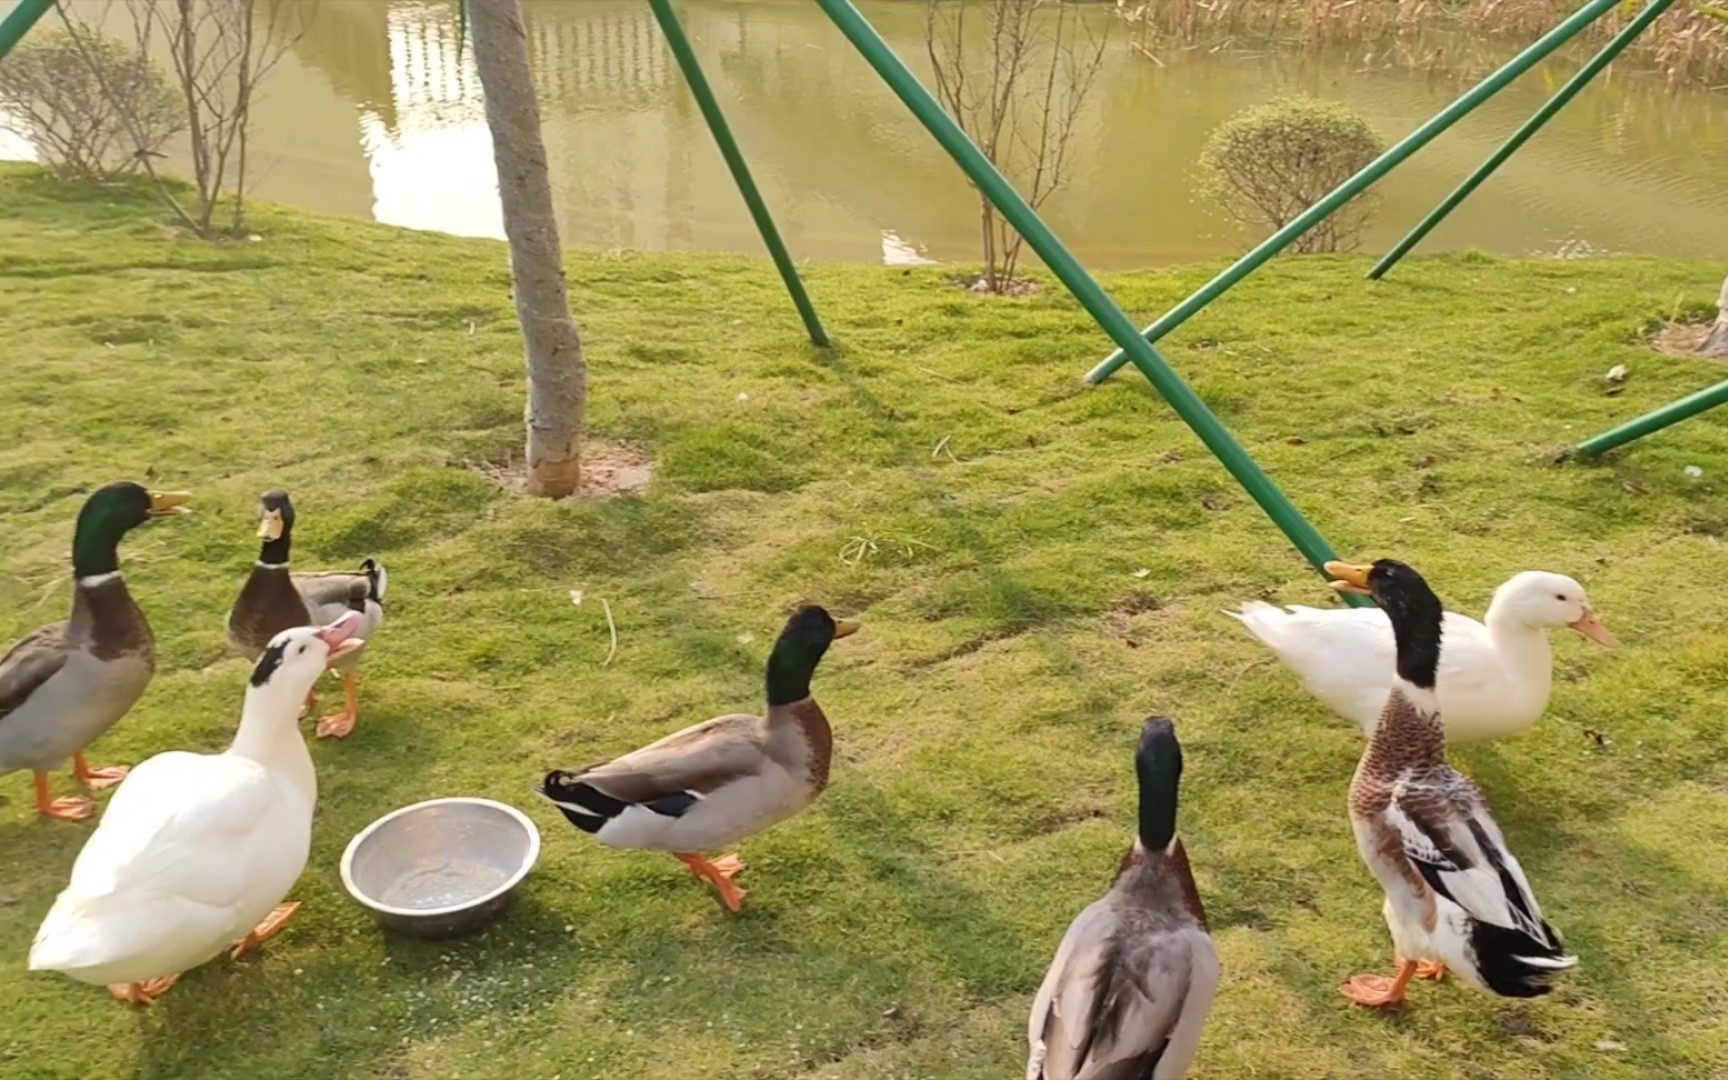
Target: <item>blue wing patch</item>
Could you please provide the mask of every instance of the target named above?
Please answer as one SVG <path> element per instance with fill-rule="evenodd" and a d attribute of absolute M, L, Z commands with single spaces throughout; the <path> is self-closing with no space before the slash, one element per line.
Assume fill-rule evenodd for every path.
<path fill-rule="evenodd" d="M 662 815 L 675 818 L 681 817 L 700 800 L 700 796 L 692 792 L 685 791 L 664 796 L 642 804 L 645 808 Z"/>

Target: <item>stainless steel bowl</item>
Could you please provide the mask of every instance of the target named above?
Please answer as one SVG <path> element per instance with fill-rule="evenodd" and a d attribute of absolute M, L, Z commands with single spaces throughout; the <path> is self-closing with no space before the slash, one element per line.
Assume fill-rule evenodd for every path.
<path fill-rule="evenodd" d="M 432 800 L 400 808 L 372 823 L 352 839 L 341 860 L 341 876 L 346 890 L 388 929 L 417 937 L 446 938 L 479 929 L 499 915 L 538 860 L 541 840 L 537 829 L 523 813 L 503 803 L 479 798 L 453 797 Z"/>

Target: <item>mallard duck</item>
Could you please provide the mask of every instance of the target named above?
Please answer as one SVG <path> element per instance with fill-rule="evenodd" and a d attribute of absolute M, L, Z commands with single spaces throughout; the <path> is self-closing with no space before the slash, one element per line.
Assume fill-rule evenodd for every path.
<path fill-rule="evenodd" d="M 1220 964 L 1182 842 L 1175 835 L 1182 753 L 1171 721 L 1154 716 L 1145 723 L 1134 759 L 1139 786 L 1138 837 L 1122 858 L 1112 888 L 1073 919 L 1035 998 L 1029 1018 L 1027 1080 L 1162 1080 L 1183 1076 L 1193 1059 L 1220 980 Z"/>
<path fill-rule="evenodd" d="M 804 809 L 822 792 L 828 781 L 832 743 L 831 728 L 810 690 L 811 677 L 832 641 L 855 633 L 857 622 L 834 619 L 820 606 L 803 606 L 788 620 L 768 659 L 766 673 L 767 707 L 765 716 L 737 714 L 722 716 L 691 726 L 617 759 L 572 772 L 553 770 L 537 791 L 557 806 L 571 823 L 608 846 L 670 852 L 716 890 L 729 911 L 738 912 L 747 893 L 732 880 L 745 868 L 735 853 L 710 862 L 698 853 L 727 845 L 764 830 Z"/>
<path fill-rule="evenodd" d="M 1523 571 L 1497 588 L 1483 623 L 1454 612 L 1445 613 L 1447 648 L 1439 671 L 1438 692 L 1447 742 L 1462 743 L 1516 735 L 1535 724 L 1546 708 L 1551 691 L 1552 655 L 1545 631 L 1566 626 L 1607 648 L 1619 643 L 1595 615 L 1584 588 L 1573 578 L 1549 572 Z M 1383 709 L 1394 672 L 1394 634 L 1384 612 L 1377 609 L 1319 609 L 1294 605 L 1287 610 L 1252 601 L 1230 615 L 1240 621 L 1327 706 L 1371 735 Z"/>
<path fill-rule="evenodd" d="M 118 543 L 132 529 L 152 519 L 181 513 L 190 496 L 182 492 L 152 492 L 132 482 L 117 482 L 90 494 L 77 517 L 72 550 L 75 585 L 70 620 L 43 626 L 20 640 L 0 660 L 0 775 L 27 768 L 33 771 L 36 809 L 47 818 L 81 821 L 93 812 L 94 804 L 82 796 L 51 799 L 47 773 L 71 757 L 75 779 L 91 791 L 113 786 L 127 775 L 124 767 L 91 768 L 82 750 L 110 729 L 140 699 L 154 672 L 153 634 L 143 614 L 133 600 L 118 569 Z"/>
<path fill-rule="evenodd" d="M 373 558 L 362 561 L 359 572 L 291 573 L 290 552 L 295 513 L 287 492 L 273 489 L 260 496 L 257 536 L 262 540 L 260 554 L 228 616 L 229 640 L 247 657 L 255 659 L 279 631 L 292 627 L 327 624 L 348 610 L 362 615 L 361 638 L 369 641 L 383 622 L 387 573 Z M 352 732 L 357 718 L 358 692 L 357 668 L 364 651 L 363 647 L 348 654 L 337 668 L 345 685 L 345 710 L 320 719 L 315 730 L 319 738 L 344 738 Z"/>
<path fill-rule="evenodd" d="M 1478 787 L 1447 765 L 1436 681 L 1445 650 L 1442 604 L 1412 567 L 1382 559 L 1369 568 L 1328 561 L 1335 588 L 1371 595 L 1390 619 L 1396 641 L 1396 670 L 1381 718 L 1357 768 L 1350 792 L 1349 807 L 1359 852 L 1387 894 L 1383 909 L 1396 951 L 1396 976 L 1357 975 L 1341 988 L 1348 999 L 1367 1007 L 1392 1007 L 1402 1002 L 1410 979 L 1456 972 L 1474 987 L 1502 996 L 1531 997 L 1548 993 L 1553 977 L 1576 964 L 1542 913 L 1524 871 L 1509 849 Z"/>
<path fill-rule="evenodd" d="M 278 634 L 263 651 L 251 674 L 236 739 L 227 751 L 213 756 L 172 750 L 141 763 L 118 789 L 101 823 L 77 857 L 69 880 L 39 929 L 29 956 L 30 970 L 60 972 L 85 983 L 107 986 L 120 1000 L 150 1005 L 186 971 L 230 949 L 236 959 L 280 931 L 300 905 L 282 903 L 307 864 L 316 791 L 315 767 L 296 723 L 306 692 L 325 669 L 361 648 L 358 614 L 348 614 L 332 626 L 295 628 Z"/>

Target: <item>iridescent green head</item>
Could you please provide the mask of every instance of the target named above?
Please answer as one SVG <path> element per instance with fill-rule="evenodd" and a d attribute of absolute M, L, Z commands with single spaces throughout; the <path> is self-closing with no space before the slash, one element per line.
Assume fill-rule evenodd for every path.
<path fill-rule="evenodd" d="M 768 704 L 773 705 L 793 704 L 810 696 L 810 679 L 832 641 L 855 633 L 859 624 L 852 620 L 836 619 L 820 606 L 806 605 L 800 607 L 787 622 L 768 660 L 766 678 Z"/>
<path fill-rule="evenodd" d="M 192 497 L 187 492 L 153 492 L 133 482 L 116 482 L 99 489 L 88 497 L 77 519 L 73 545 L 73 567 L 75 577 L 82 579 L 112 573 L 118 570 L 117 547 L 129 530 L 155 518 L 185 513 L 184 504 Z"/>
<path fill-rule="evenodd" d="M 1183 765 L 1182 753 L 1172 721 L 1164 717 L 1152 716 L 1145 721 L 1135 757 L 1135 764 L 1139 787 L 1139 836 L 1142 846 L 1149 851 L 1163 850 L 1169 846 L 1175 835 L 1180 782 Z"/>

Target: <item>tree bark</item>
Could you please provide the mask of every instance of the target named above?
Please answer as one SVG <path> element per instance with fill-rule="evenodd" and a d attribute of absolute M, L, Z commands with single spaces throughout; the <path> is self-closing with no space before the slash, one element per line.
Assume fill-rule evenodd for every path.
<path fill-rule="evenodd" d="M 580 487 L 580 452 L 584 433 L 587 384 L 585 360 L 576 323 L 571 315 L 536 95 L 530 70 L 527 36 L 519 0 L 467 0 L 475 61 L 484 94 L 486 118 L 493 144 L 504 225 L 509 248 L 514 300 L 524 342 L 528 387 L 526 411 L 527 490 L 531 494 L 563 499 Z"/>
<path fill-rule="evenodd" d="M 1719 308 L 1718 317 L 1710 333 L 1702 344 L 1699 351 L 1701 355 L 1714 358 L 1728 358 L 1728 278 L 1725 278 L 1718 302 Z"/>

